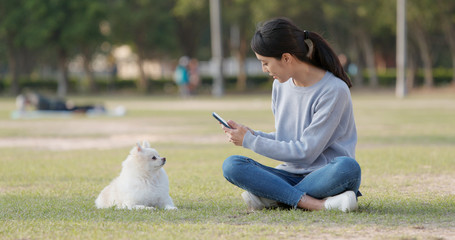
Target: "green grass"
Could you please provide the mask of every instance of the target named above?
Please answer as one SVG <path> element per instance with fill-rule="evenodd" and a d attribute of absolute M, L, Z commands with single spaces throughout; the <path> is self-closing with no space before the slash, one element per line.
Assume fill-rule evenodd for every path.
<path fill-rule="evenodd" d="M 14 99 L 0 98 L 0 239 L 356 239 L 454 239 L 455 234 L 455 97 L 451 94 L 417 94 L 403 100 L 396 99 L 390 94 L 357 94 L 353 95 L 359 139 L 356 157 L 362 168 L 362 184 L 360 189 L 364 196 L 359 199 L 359 212 L 343 213 L 330 211 L 314 212 L 295 210 L 268 210 L 248 213 L 240 196 L 242 191 L 229 183 L 222 176 L 221 167 L 223 159 L 232 154 L 248 155 L 272 167 L 278 163 L 262 157 L 242 148 L 229 144 L 215 120 L 209 115 L 214 110 L 227 119 L 234 119 L 252 128 L 273 131 L 273 117 L 270 110 L 270 99 L 268 95 L 232 96 L 216 99 L 205 97 L 183 100 L 169 97 L 95 98 L 111 108 L 117 105 L 124 105 L 129 113 L 120 119 L 107 117 L 58 119 L 10 120 L 9 115 L 14 107 Z M 170 192 L 179 211 L 134 211 L 109 209 L 97 210 L 93 202 L 99 193 L 120 171 L 122 162 L 135 142 L 144 138 L 151 141 L 153 146 L 168 160 L 165 168 L 170 180 Z M 72 148 L 72 144 L 85 146 L 80 148 Z"/>

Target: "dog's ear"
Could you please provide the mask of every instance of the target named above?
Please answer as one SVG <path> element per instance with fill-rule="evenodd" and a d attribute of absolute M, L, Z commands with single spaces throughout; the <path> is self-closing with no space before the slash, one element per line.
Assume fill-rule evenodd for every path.
<path fill-rule="evenodd" d="M 142 144 L 143 147 L 146 148 L 150 148 L 150 146 L 149 142 L 144 140 Z"/>
<path fill-rule="evenodd" d="M 137 151 L 140 152 L 142 151 L 142 148 L 139 142 L 137 142 Z"/>

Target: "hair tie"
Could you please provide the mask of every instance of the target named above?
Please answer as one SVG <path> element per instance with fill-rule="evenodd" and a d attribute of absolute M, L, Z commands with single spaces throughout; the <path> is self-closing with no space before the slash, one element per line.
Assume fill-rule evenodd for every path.
<path fill-rule="evenodd" d="M 311 58 L 313 51 L 314 48 L 313 43 L 309 37 L 309 32 L 305 30 L 304 31 L 304 42 L 307 44 L 308 48 L 308 52 L 306 56 L 307 58 L 311 59 Z"/>
<path fill-rule="evenodd" d="M 309 39 L 309 32 L 305 30 L 304 31 L 304 40 Z"/>

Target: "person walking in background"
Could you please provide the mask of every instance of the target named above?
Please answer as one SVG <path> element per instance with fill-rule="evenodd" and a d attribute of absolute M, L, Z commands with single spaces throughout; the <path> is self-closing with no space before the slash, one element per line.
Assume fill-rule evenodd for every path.
<path fill-rule="evenodd" d="M 190 74 L 188 68 L 188 67 L 190 60 L 187 56 L 182 56 L 179 60 L 178 64 L 174 72 L 174 80 L 177 85 L 178 86 L 181 97 L 188 97 L 190 93 L 189 86 L 190 78 Z"/>
<path fill-rule="evenodd" d="M 222 168 L 225 178 L 233 184 L 247 191 L 241 194 L 250 211 L 281 206 L 311 210 L 339 210 L 344 212 L 353 211 L 358 208 L 357 197 L 361 196 L 359 189 L 361 178 L 361 168 L 355 159 L 355 151 L 357 136 L 352 103 L 349 89 L 352 85 L 337 56 L 327 42 L 317 33 L 299 29 L 293 22 L 285 18 L 277 18 L 268 21 L 258 28 L 251 41 L 251 46 L 262 66 L 262 70 L 274 78 L 272 94 L 272 109 L 275 119 L 276 132 L 268 133 L 257 131 L 231 120 L 227 122 L 232 128 L 222 127 L 231 143 L 250 149 L 263 156 L 283 162 L 275 168 L 266 166 L 248 157 L 236 155 L 228 157 L 224 162 Z"/>

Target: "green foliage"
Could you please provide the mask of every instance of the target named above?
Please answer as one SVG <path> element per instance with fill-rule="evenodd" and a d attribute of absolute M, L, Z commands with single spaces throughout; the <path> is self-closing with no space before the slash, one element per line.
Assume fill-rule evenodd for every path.
<path fill-rule="evenodd" d="M 0 4 L 0 71 L 5 72 L 11 76 L 13 82 L 21 75 L 39 74 L 39 70 L 44 66 L 54 68 L 60 63 L 80 54 L 89 62 L 97 51 L 109 56 L 110 47 L 125 44 L 130 45 L 141 59 L 161 59 L 166 62 L 171 62 L 182 55 L 186 55 L 204 60 L 210 59 L 210 35 L 209 0 L 104 0 L 100 1 L 82 0 L 75 1 L 61 0 L 44 1 L 28 0 L 2 0 Z M 366 56 L 374 54 L 375 59 L 381 60 L 381 67 L 393 68 L 395 64 L 396 4 L 395 0 L 373 1 L 347 0 L 330 0 L 322 2 L 305 0 L 268 1 L 266 5 L 260 0 L 226 0 L 221 2 L 222 7 L 224 55 L 242 58 L 253 55 L 248 45 L 257 24 L 272 17 L 283 16 L 291 18 L 301 28 L 318 32 L 328 39 L 337 52 L 346 54 L 350 60 L 358 65 L 360 69 L 365 68 Z M 453 26 L 455 22 L 453 15 L 455 5 L 453 0 L 413 0 L 408 2 L 407 14 L 409 26 L 418 25 L 431 47 L 427 52 L 431 51 L 432 59 L 427 60 L 427 67 L 453 67 L 451 55 L 455 55 L 455 50 L 447 51 L 455 38 Z M 409 53 L 419 69 L 422 64 L 418 59 L 415 36 L 409 30 Z M 364 43 L 369 43 L 372 48 L 367 54 L 365 49 Z M 368 67 L 376 67 L 371 60 Z M 238 39 L 233 34 L 239 34 Z M 359 42 L 360 36 L 364 42 Z M 418 86 L 421 79 L 417 79 Z"/>
<path fill-rule="evenodd" d="M 131 44 L 139 55 L 150 57 L 155 57 L 159 56 L 167 51 L 171 51 L 177 47 L 175 38 L 172 37 L 175 31 L 175 21 L 169 13 L 172 9 L 173 5 L 173 1 L 148 0 L 135 0 L 131 1 L 123 0 L 117 0 L 108 5 L 108 18 L 110 25 L 112 37 L 114 43 L 125 44 L 123 43 Z"/>
<path fill-rule="evenodd" d="M 127 92 L 133 94 L 137 92 L 137 88 L 135 79 L 114 79 L 113 81 L 105 79 L 95 79 L 95 83 L 99 93 L 106 93 Z M 57 88 L 57 83 L 52 79 L 35 79 L 21 78 L 19 82 L 20 89 L 34 89 L 38 91 L 54 92 Z M 167 79 L 163 78 L 154 80 L 148 79 L 149 90 L 145 93 L 162 94 L 177 94 L 177 87 L 172 79 Z M 252 92 L 268 92 L 272 86 L 272 79 L 264 75 L 248 76 L 247 81 L 246 90 Z M 440 87 L 448 86 L 452 80 L 452 73 L 451 69 L 437 68 L 434 72 L 434 78 L 435 86 Z M 394 70 L 390 69 L 386 72 L 378 74 L 379 83 L 379 87 L 388 88 L 393 88 L 396 83 L 396 74 Z M 210 94 L 213 80 L 211 77 L 202 77 L 198 92 L 204 94 Z M 224 77 L 226 91 L 231 92 L 236 92 L 237 76 Z M 78 91 L 80 82 L 78 79 L 73 78 L 69 81 L 71 93 L 84 93 Z M 424 78 L 423 71 L 418 71 L 416 75 L 415 87 L 421 87 L 424 83 Z M 10 86 L 10 82 L 3 79 L 0 83 L 0 93 L 5 93 Z M 368 79 L 368 73 L 364 72 L 364 78 Z"/>
<path fill-rule="evenodd" d="M 203 10 L 206 10 L 208 2 L 203 0 L 176 0 L 175 6 L 173 8 L 173 13 L 178 17 L 186 17 L 191 15 L 196 12 L 199 12 Z"/>
<path fill-rule="evenodd" d="M 22 27 L 25 25 L 27 17 L 27 12 L 21 7 L 25 0 L 20 0 L 16 1 L 2 1 L 0 4 L 0 40 L 10 48 L 15 47 L 24 47 L 24 37 L 21 31 Z"/>

